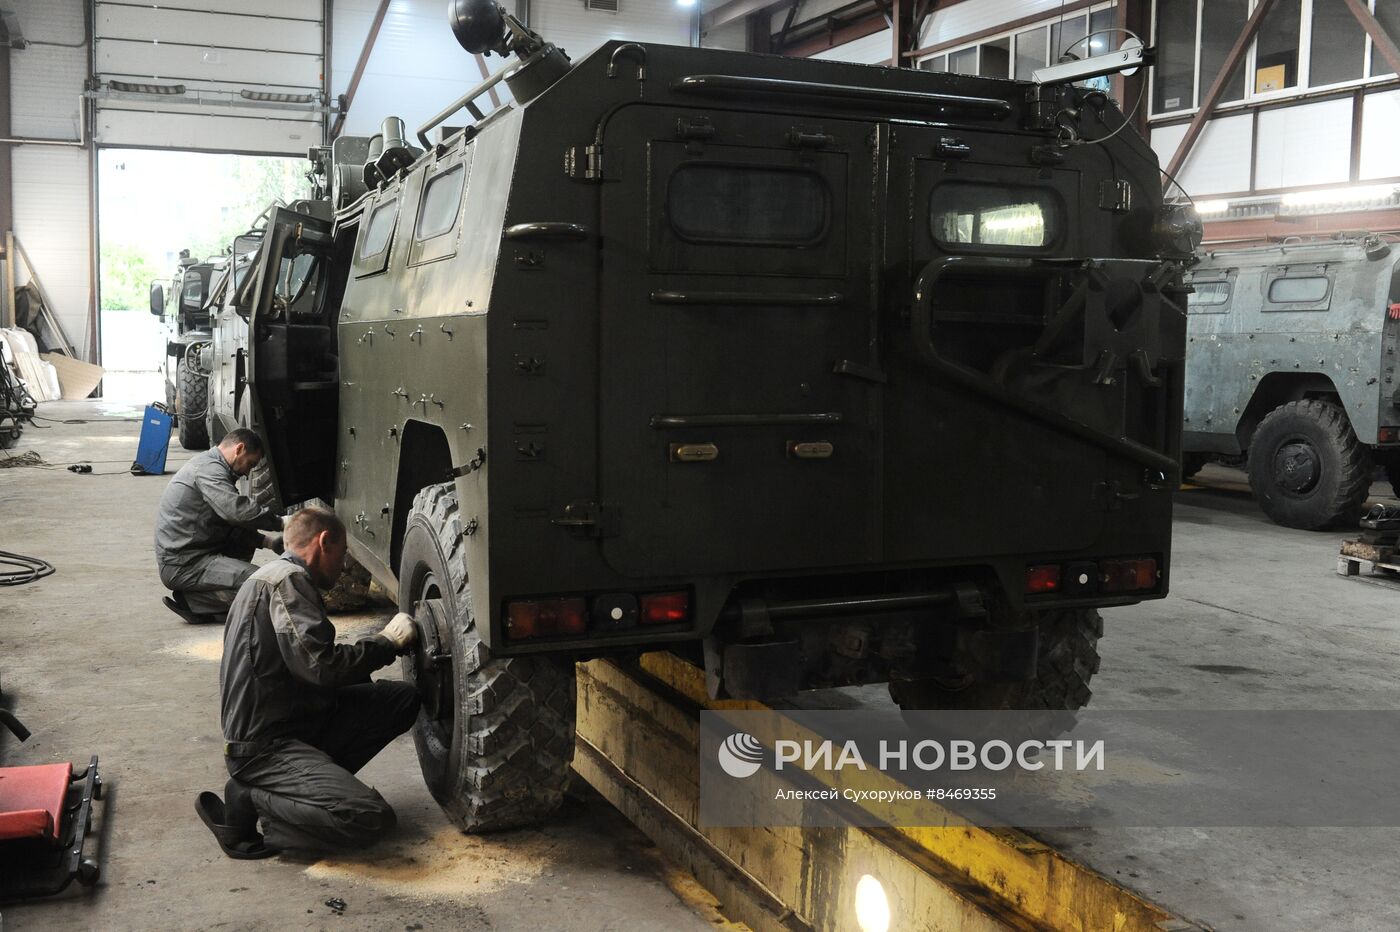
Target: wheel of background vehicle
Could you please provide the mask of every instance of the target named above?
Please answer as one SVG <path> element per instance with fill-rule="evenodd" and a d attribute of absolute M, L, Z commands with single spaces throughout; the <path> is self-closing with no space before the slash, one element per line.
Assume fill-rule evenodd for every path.
<path fill-rule="evenodd" d="M 482 832 L 533 824 L 551 815 L 562 802 L 574 746 L 575 683 L 573 662 L 544 656 L 492 658 L 481 639 L 473 611 L 465 563 L 467 543 L 452 482 L 427 487 L 418 494 L 409 513 L 401 557 L 399 607 L 414 616 L 420 635 L 416 649 L 403 660 L 404 677 L 417 686 L 424 703 L 413 732 L 420 764 L 428 788 L 452 821 L 465 831 Z"/>
<path fill-rule="evenodd" d="M 1032 680 L 1019 682 L 994 682 L 971 678 L 965 681 L 936 678 L 890 682 L 889 690 L 892 698 L 903 710 L 1032 710 L 1075 711 L 1087 704 L 1091 695 L 1089 682 L 1100 666 L 1097 644 L 1103 633 L 1102 619 L 1097 611 L 1089 609 L 1054 609 L 1039 613 L 1039 636 L 1036 677 Z"/>
<path fill-rule="evenodd" d="M 167 379 L 164 380 L 165 390 L 165 404 L 167 409 L 172 411 L 175 410 L 177 399 L 177 391 L 174 383 Z"/>
<path fill-rule="evenodd" d="M 1250 486 L 1264 513 L 1279 525 L 1316 531 L 1344 523 L 1353 524 L 1358 520 L 1372 480 L 1373 464 L 1369 449 L 1358 441 L 1342 408 L 1334 403 L 1315 400 L 1289 402 L 1268 414 L 1258 427 L 1250 444 L 1248 466 Z"/>
<path fill-rule="evenodd" d="M 1204 466 L 1208 461 L 1208 455 L 1200 453 L 1184 453 L 1182 457 L 1182 470 L 1181 477 L 1183 481 L 1187 480 L 1195 476 Z"/>
<path fill-rule="evenodd" d="M 208 376 L 193 368 L 182 358 L 177 365 L 177 390 L 178 438 L 181 446 L 187 450 L 198 451 L 207 449 L 210 445 L 205 417 L 207 409 L 208 389 Z"/>

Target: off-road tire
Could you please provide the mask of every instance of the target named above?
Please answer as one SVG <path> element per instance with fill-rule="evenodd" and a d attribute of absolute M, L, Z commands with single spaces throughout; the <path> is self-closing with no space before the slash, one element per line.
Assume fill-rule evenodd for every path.
<path fill-rule="evenodd" d="M 889 688 L 892 699 L 904 710 L 1027 710 L 1076 711 L 1087 704 L 1091 696 L 1090 681 L 1101 665 L 1097 644 L 1103 633 L 1102 617 L 1093 609 L 1055 609 L 1040 613 L 1036 676 L 1032 680 L 1017 682 L 995 682 L 978 679 L 966 684 L 956 684 L 937 679 L 892 681 Z"/>
<path fill-rule="evenodd" d="M 1182 457 L 1181 478 L 1183 482 L 1193 478 L 1207 463 L 1210 459 L 1206 454 L 1198 453 L 1183 453 Z"/>
<path fill-rule="evenodd" d="M 206 418 L 208 395 L 208 377 L 193 367 L 182 358 L 177 365 L 177 388 L 178 439 L 182 448 L 192 451 L 207 450 L 210 446 Z"/>
<path fill-rule="evenodd" d="M 434 719 L 426 701 L 413 730 L 424 781 L 449 818 L 465 832 L 483 832 L 536 824 L 551 815 L 562 803 L 574 747 L 575 713 L 575 678 L 573 661 L 540 655 L 493 658 L 481 638 L 473 611 L 465 561 L 468 544 L 453 483 L 426 486 L 416 497 L 407 518 L 399 574 L 399 608 L 421 620 L 425 614 L 419 600 L 439 599 L 437 608 L 448 629 L 437 634 L 451 661 L 438 673 L 450 687 L 450 700 Z M 404 677 L 424 691 L 433 687 L 422 648 L 431 641 L 420 632 L 420 646 L 404 659 Z"/>
<path fill-rule="evenodd" d="M 1343 409 L 1337 404 L 1314 399 L 1285 403 L 1267 415 L 1256 430 L 1250 444 L 1248 467 L 1250 487 L 1266 516 L 1282 526 L 1318 531 L 1340 525 L 1355 525 L 1361 514 L 1374 472 L 1370 450 L 1358 440 Z"/>

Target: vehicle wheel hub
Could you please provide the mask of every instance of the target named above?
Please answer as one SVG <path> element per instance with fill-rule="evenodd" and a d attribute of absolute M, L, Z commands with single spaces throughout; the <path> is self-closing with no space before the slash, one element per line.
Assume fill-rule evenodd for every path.
<path fill-rule="evenodd" d="M 1285 491 L 1295 494 L 1303 494 L 1312 490 L 1317 484 L 1321 470 L 1321 464 L 1315 451 L 1309 443 L 1295 441 L 1280 446 L 1274 457 L 1274 474 L 1276 483 Z"/>
<path fill-rule="evenodd" d="M 431 720 L 439 721 L 446 717 L 449 723 L 454 713 L 454 681 L 449 642 L 445 639 L 448 624 L 446 607 L 441 599 L 425 599 L 418 602 L 414 615 L 414 623 L 419 635 L 413 649 L 414 680 L 420 695 L 423 710 Z"/>

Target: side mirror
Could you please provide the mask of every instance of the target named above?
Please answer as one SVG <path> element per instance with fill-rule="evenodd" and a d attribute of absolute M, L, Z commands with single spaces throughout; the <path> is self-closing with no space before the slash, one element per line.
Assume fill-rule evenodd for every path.
<path fill-rule="evenodd" d="M 165 295 L 163 285 L 157 281 L 150 284 L 150 310 L 153 315 L 164 317 Z"/>

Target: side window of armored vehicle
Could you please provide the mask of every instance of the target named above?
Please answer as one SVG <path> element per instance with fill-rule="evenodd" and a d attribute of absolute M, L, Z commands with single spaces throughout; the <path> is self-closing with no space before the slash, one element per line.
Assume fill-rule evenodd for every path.
<path fill-rule="evenodd" d="M 321 269 L 321 264 L 315 255 L 308 253 L 302 253 L 293 258 L 283 258 L 279 270 L 277 289 L 279 300 L 295 313 L 314 313 L 316 287 Z"/>
<path fill-rule="evenodd" d="M 1195 279 L 1190 281 L 1193 291 L 1188 297 L 1188 314 L 1222 314 L 1228 312 L 1233 290 L 1233 275 L 1226 278 L 1210 280 Z"/>
<path fill-rule="evenodd" d="M 1042 251 L 1054 245 L 1062 226 L 1057 194 L 1051 191 L 1034 187 L 957 181 L 940 184 L 933 188 L 930 199 L 930 223 L 933 237 L 942 247 L 951 251 L 1001 252 L 1008 251 Z"/>
<path fill-rule="evenodd" d="M 1263 311 L 1326 311 L 1329 307 L 1332 288 L 1332 275 L 1324 270 L 1295 271 L 1285 269 L 1266 272 L 1265 300 Z"/>
<path fill-rule="evenodd" d="M 690 158 L 682 145 L 658 141 L 652 143 L 653 196 L 658 202 L 647 211 L 652 219 L 652 268 L 661 271 L 843 278 L 846 274 L 846 214 L 847 156 L 835 150 L 809 155 L 802 165 L 793 165 L 791 152 L 710 145 L 704 158 Z"/>
<path fill-rule="evenodd" d="M 426 179 L 419 203 L 409 264 L 418 264 L 448 257 L 456 253 L 458 219 L 470 168 L 470 160 L 440 168 Z"/>
<path fill-rule="evenodd" d="M 357 276 L 382 272 L 386 267 L 398 215 L 398 198 L 394 197 L 375 206 L 361 229 L 359 246 L 355 266 Z"/>
<path fill-rule="evenodd" d="M 820 176 L 812 172 L 711 164 L 684 165 L 672 176 L 667 193 L 667 211 L 674 231 L 689 242 L 761 246 L 808 246 L 818 242 L 826 231 L 829 215 L 828 192 Z"/>
<path fill-rule="evenodd" d="M 182 294 L 182 304 L 185 308 L 198 310 L 202 305 L 204 286 L 204 281 L 199 272 L 190 271 L 185 273 Z"/>

